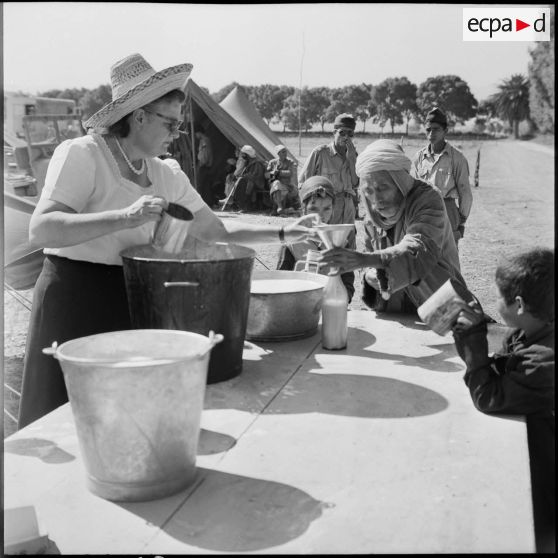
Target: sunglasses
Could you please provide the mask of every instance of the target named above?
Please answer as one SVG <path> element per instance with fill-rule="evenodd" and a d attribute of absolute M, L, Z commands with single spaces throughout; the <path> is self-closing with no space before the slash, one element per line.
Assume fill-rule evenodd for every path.
<path fill-rule="evenodd" d="M 344 137 L 348 136 L 349 137 L 353 137 L 355 132 L 351 131 L 338 129 L 337 132 L 340 136 Z"/>
<path fill-rule="evenodd" d="M 183 122 L 182 120 L 177 120 L 164 115 L 157 112 L 148 110 L 144 108 L 143 110 L 148 113 L 158 117 L 165 121 L 165 124 L 170 133 L 174 133 L 179 130 L 180 126 L 182 126 Z"/>

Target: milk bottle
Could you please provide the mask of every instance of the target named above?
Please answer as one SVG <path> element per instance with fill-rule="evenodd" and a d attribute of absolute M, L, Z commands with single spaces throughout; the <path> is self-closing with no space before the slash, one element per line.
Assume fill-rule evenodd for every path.
<path fill-rule="evenodd" d="M 322 307 L 322 347 L 326 349 L 342 349 L 346 347 L 347 343 L 348 327 L 347 323 L 348 301 L 348 295 L 339 273 L 330 275 L 324 291 Z"/>

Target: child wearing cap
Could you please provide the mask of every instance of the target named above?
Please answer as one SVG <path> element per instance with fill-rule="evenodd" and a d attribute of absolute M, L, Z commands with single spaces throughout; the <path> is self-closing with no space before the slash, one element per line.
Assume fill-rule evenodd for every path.
<path fill-rule="evenodd" d="M 488 353 L 487 327 L 478 303 L 473 302 L 462 311 L 453 330 L 456 348 L 467 367 L 464 379 L 476 408 L 485 413 L 521 414 L 526 416 L 530 461 L 536 544 L 538 552 L 555 552 L 555 430 L 554 405 L 554 251 L 547 249 L 537 248 L 516 256 L 500 264 L 496 270 L 497 308 L 505 323 L 513 329 L 503 343 L 502 350 L 490 357 Z"/>
<path fill-rule="evenodd" d="M 323 224 L 329 224 L 333 214 L 333 206 L 335 195 L 333 185 L 327 178 L 320 176 L 313 176 L 303 183 L 299 191 L 303 215 L 314 213 L 318 214 Z M 294 270 L 296 263 L 300 261 L 306 261 L 308 250 L 319 251 L 324 250 L 325 246 L 318 240 L 309 239 L 301 242 L 286 244 L 282 246 L 279 254 L 277 270 Z M 341 278 L 346 289 L 350 303 L 354 294 L 354 272 L 341 273 Z M 326 274 L 329 269 L 326 265 L 320 269 L 320 273 Z"/>

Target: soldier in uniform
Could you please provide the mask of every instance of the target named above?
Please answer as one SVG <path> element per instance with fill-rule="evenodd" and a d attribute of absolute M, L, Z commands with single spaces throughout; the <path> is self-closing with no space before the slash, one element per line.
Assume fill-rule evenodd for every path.
<path fill-rule="evenodd" d="M 448 124 L 446 115 L 438 108 L 433 108 L 427 115 L 425 121 L 425 128 L 429 144 L 417 152 L 412 161 L 411 176 L 430 183 L 439 189 L 443 197 L 452 228 L 456 244 L 464 236 L 464 226 L 470 212 L 472 204 L 472 193 L 469 181 L 469 169 L 467 160 L 463 154 L 445 140 Z"/>
<path fill-rule="evenodd" d="M 334 120 L 334 128 L 333 139 L 330 143 L 317 146 L 311 153 L 305 162 L 298 180 L 300 189 L 306 180 L 313 176 L 322 176 L 328 178 L 334 186 L 335 196 L 331 224 L 354 224 L 356 215 L 355 201 L 358 197 L 358 188 L 359 180 L 356 174 L 355 168 L 357 153 L 351 139 L 353 137 L 356 124 L 355 118 L 349 114 L 341 114 Z M 348 239 L 349 248 L 356 249 L 356 229 L 351 232 Z"/>
<path fill-rule="evenodd" d="M 296 181 L 296 162 L 287 157 L 287 150 L 284 145 L 278 144 L 274 149 L 278 158 L 271 159 L 268 163 L 266 171 L 266 176 L 270 182 L 270 194 L 278 215 L 283 215 L 291 208 L 298 209 L 300 206 Z"/>

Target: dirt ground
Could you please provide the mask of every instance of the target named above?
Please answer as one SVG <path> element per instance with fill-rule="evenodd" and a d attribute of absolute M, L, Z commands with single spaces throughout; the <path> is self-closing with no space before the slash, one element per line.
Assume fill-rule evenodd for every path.
<path fill-rule="evenodd" d="M 508 140 L 478 141 L 457 141 L 451 142 L 464 152 L 469 162 L 472 183 L 479 147 L 480 151 L 480 183 L 478 188 L 473 188 L 474 201 L 463 239 L 459 244 L 462 273 L 470 288 L 478 297 L 486 311 L 495 319 L 499 319 L 495 309 L 492 288 L 495 268 L 500 258 L 534 246 L 554 247 L 554 146 L 533 142 Z M 4 289 L 4 395 L 5 409 L 13 416 L 17 416 L 18 397 L 5 384 L 19 392 L 29 312 L 32 290 L 17 292 L 19 301 Z M 301 164 L 315 145 L 330 141 L 328 136 L 321 138 L 303 138 L 299 154 L 299 140 L 295 137 L 283 137 L 284 144 L 298 157 Z M 278 246 L 258 246 L 255 269 L 276 268 Z M 273 217 L 266 214 L 236 214 L 225 212 L 223 218 L 238 219 L 251 223 L 287 223 L 289 218 Z M 357 271 L 355 294 L 350 309 L 368 309 L 361 300 L 361 277 Z M 411 157 L 424 143 L 418 140 L 408 140 L 403 143 L 406 153 Z M 7 436 L 16 429 L 13 421 L 4 412 L 4 431 Z M 369 143 L 370 139 L 355 137 L 355 145 L 359 153 Z M 362 248 L 363 240 L 362 221 L 357 221 L 357 244 Z"/>

